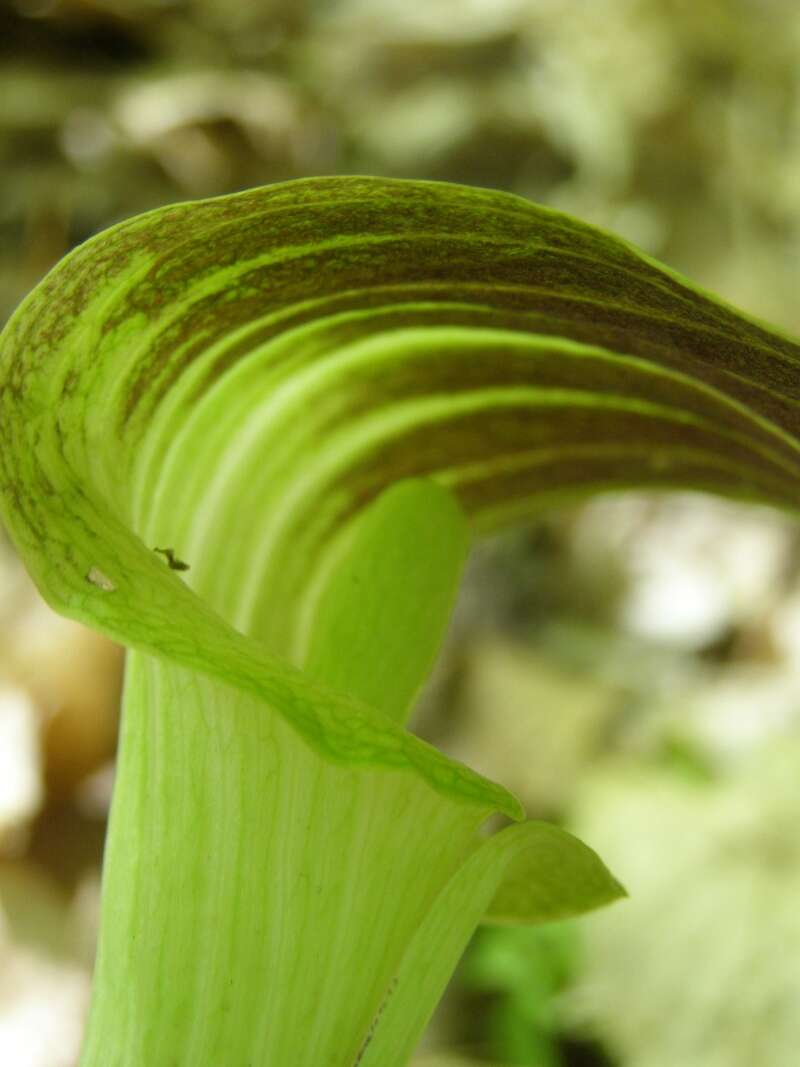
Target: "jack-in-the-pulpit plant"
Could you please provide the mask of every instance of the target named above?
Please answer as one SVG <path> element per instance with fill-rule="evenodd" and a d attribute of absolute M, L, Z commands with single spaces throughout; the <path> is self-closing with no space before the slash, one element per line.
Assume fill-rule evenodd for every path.
<path fill-rule="evenodd" d="M 479 921 L 536 922 L 583 912 L 617 898 L 622 890 L 592 851 L 558 828 L 527 821 L 513 796 L 413 737 L 403 723 L 444 631 L 470 535 L 520 520 L 558 499 L 623 486 L 692 487 L 794 508 L 800 495 L 800 348 L 711 298 L 613 237 L 509 195 L 433 183 L 347 177 L 292 182 L 215 200 L 168 207 L 111 228 L 66 257 L 22 304 L 0 337 L 0 496 L 4 521 L 45 598 L 56 608 L 129 646 L 121 748 L 104 871 L 102 930 L 82 1067 L 403 1067 L 470 935 Z M 514 822 L 491 836 L 481 828 L 498 811 Z"/>

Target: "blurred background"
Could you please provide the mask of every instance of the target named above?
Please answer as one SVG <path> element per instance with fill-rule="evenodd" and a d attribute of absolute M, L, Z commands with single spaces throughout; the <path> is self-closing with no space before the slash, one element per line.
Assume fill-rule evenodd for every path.
<path fill-rule="evenodd" d="M 795 0 L 239 0 L 0 0 L 0 323 L 50 266 L 79 241 L 121 218 L 167 203 L 315 173 L 366 173 L 444 179 L 508 189 L 612 229 L 743 308 L 800 334 L 800 7 Z M 795 1067 L 800 1040 L 800 541 L 796 524 L 777 514 L 691 494 L 603 496 L 481 545 L 474 555 L 445 653 L 417 714 L 421 734 L 519 793 L 532 815 L 567 825 L 594 846 L 628 887 L 632 899 L 586 920 L 527 930 L 483 929 L 475 938 L 419 1053 L 418 1066 L 641 1067 Z M 0 531 L 0 1063 L 23 1067 L 74 1067 L 88 998 L 96 925 L 103 835 L 111 790 L 121 668 L 120 650 L 43 607 Z"/>

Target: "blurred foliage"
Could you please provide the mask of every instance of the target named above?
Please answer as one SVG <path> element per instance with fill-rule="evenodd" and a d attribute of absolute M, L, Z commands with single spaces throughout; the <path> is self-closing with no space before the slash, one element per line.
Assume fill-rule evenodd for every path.
<path fill-rule="evenodd" d="M 465 989 L 479 991 L 489 1000 L 484 1009 L 483 1029 L 489 1052 L 501 1062 L 532 1067 L 562 1067 L 564 1060 L 558 1049 L 557 1038 L 559 1027 L 554 1008 L 554 997 L 563 992 L 572 978 L 576 962 L 577 932 L 573 923 L 563 922 L 525 929 L 485 929 L 479 932 L 460 977 Z"/>
<path fill-rule="evenodd" d="M 361 172 L 451 180 L 510 189 L 615 230 L 736 303 L 799 332 L 800 4 L 781 0 L 360 0 L 0 0 L 0 321 L 69 247 L 120 218 L 163 204 L 311 174 Z M 481 546 L 470 569 L 448 648 L 417 718 L 422 734 L 519 791 L 533 814 L 572 823 L 627 881 L 633 899 L 584 926 L 525 931 L 483 930 L 432 1029 L 429 1046 L 464 1052 L 419 1054 L 425 1067 L 496 1063 L 598 1067 L 607 1051 L 621 1067 L 734 1067 L 751 1061 L 782 1067 L 797 1058 L 796 839 L 800 721 L 800 544 L 794 524 L 779 516 L 694 497 L 628 496 L 594 500 Z M 92 920 L 113 750 L 120 663 L 115 651 L 47 614 L 0 541 L 0 849 L 0 1060 L 24 1067 L 70 1067 L 78 1038 L 92 952 Z"/>
<path fill-rule="evenodd" d="M 210 195 L 301 175 L 358 171 L 472 182 L 511 189 L 607 225 L 759 313 L 796 327 L 798 208 L 800 10 L 793 0 L 575 0 L 435 0 L 421 6 L 391 0 L 129 0 L 8 0 L 0 10 L 0 246 L 0 311 L 7 312 L 47 267 L 76 241 L 121 217 L 179 198 Z"/>
<path fill-rule="evenodd" d="M 593 917 L 586 924 L 585 956 L 577 985 L 567 997 L 568 1014 L 601 1036 L 628 1067 L 744 1067 L 755 1062 L 781 1067 L 796 1063 L 800 1038 L 798 953 L 800 949 L 797 896 L 800 885 L 800 844 L 798 840 L 800 736 L 765 748 L 747 767 L 725 775 L 716 785 L 688 781 L 660 770 L 639 767 L 595 776 L 583 789 L 576 823 L 621 875 L 632 895 L 626 908 Z"/>

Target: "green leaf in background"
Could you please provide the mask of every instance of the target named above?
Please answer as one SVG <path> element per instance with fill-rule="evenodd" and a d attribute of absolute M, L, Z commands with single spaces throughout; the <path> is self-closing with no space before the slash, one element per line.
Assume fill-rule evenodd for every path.
<path fill-rule="evenodd" d="M 512 196 L 454 186 L 358 177 L 292 182 L 216 200 L 167 207 L 116 226 L 69 255 L 19 308 L 0 338 L 0 499 L 10 532 L 45 597 L 57 608 L 130 646 L 121 757 L 105 866 L 103 924 L 84 1067 L 156 1064 L 404 1064 L 471 932 L 483 915 L 534 922 L 577 913 L 615 898 L 622 891 L 591 851 L 562 832 L 530 822 L 485 838 L 479 828 L 490 813 L 522 816 L 512 795 L 408 734 L 401 722 L 435 655 L 466 549 L 468 535 L 522 519 L 561 497 L 632 485 L 695 487 L 795 509 L 800 466 L 798 346 L 697 291 L 615 238 Z M 167 548 L 190 569 L 173 570 Z"/>
<path fill-rule="evenodd" d="M 788 732 L 756 747 L 745 761 L 733 762 L 712 780 L 694 780 L 669 767 L 599 767 L 581 784 L 574 821 L 615 858 L 632 892 L 625 923 L 612 913 L 594 918 L 582 928 L 582 962 L 577 979 L 562 1002 L 564 1021 L 601 1040 L 614 1060 L 634 1067 L 747 1067 L 754 1062 L 786 1067 L 795 1064 L 800 1037 L 798 955 L 797 891 L 800 877 L 798 770 L 800 755 L 798 737 Z M 647 1039 L 657 1029 L 658 1041 Z"/>
<path fill-rule="evenodd" d="M 460 971 L 461 980 L 466 989 L 490 999 L 485 1014 L 485 1036 L 490 1054 L 500 1062 L 537 1067 L 561 1067 L 564 1061 L 557 1044 L 561 1023 L 554 999 L 569 986 L 578 963 L 578 930 L 573 922 L 555 922 L 547 925 L 524 928 L 487 927 L 479 932 Z"/>

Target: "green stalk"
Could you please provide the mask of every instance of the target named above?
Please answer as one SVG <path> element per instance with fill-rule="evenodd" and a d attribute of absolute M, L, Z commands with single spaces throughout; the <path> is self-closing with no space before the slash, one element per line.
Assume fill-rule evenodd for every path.
<path fill-rule="evenodd" d="M 405 944 L 473 842 L 480 812 L 458 805 L 443 805 L 429 788 L 396 790 L 397 778 L 331 765 L 320 768 L 318 759 L 284 723 L 265 723 L 262 706 L 222 686 L 198 682 L 195 675 L 136 657 L 130 665 L 119 776 L 105 862 L 103 927 L 90 1025 L 82 1063 L 87 1067 L 157 1064 L 353 1064 L 402 957 Z"/>

